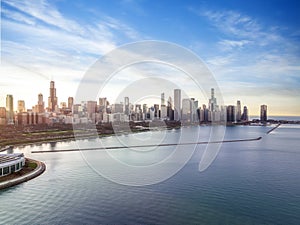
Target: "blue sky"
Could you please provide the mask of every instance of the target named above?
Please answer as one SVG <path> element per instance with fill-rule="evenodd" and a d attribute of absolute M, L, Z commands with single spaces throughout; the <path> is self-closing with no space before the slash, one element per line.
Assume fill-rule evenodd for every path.
<path fill-rule="evenodd" d="M 300 115 L 300 2 L 277 0 L 262 1 L 258 0 L 252 1 L 159 1 L 129 0 L 120 1 L 64 0 L 49 1 L 45 0 L 1 0 L 1 69 L 0 92 L 0 106 L 5 106 L 5 94 L 14 94 L 15 103 L 18 99 L 25 99 L 27 109 L 36 104 L 38 93 L 43 93 L 47 103 L 49 81 L 53 78 L 56 82 L 59 101 L 67 101 L 67 97 L 75 95 L 77 85 L 87 69 L 101 56 L 119 46 L 127 43 L 144 40 L 159 40 L 173 42 L 191 50 L 199 56 L 213 73 L 221 89 L 226 104 L 235 104 L 238 99 L 250 109 L 250 114 L 255 115 L 259 114 L 259 105 L 266 103 L 269 107 L 269 113 L 275 115 Z"/>

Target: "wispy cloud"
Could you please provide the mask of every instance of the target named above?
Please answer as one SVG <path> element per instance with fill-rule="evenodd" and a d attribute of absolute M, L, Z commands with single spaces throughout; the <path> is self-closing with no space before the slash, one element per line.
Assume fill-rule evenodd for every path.
<path fill-rule="evenodd" d="M 300 69 L 299 64 L 300 58 L 298 45 L 295 41 L 295 32 L 287 30 L 289 28 L 268 24 L 268 26 L 261 21 L 237 11 L 219 9 L 217 10 L 201 9 L 197 10 L 190 8 L 191 11 L 207 21 L 215 32 L 219 35 L 219 39 L 214 46 L 215 50 L 206 60 L 209 66 L 214 73 L 223 91 L 226 104 L 234 104 L 236 100 L 237 96 L 250 104 L 252 108 L 256 110 L 256 106 L 264 102 L 277 107 L 285 99 L 291 99 L 285 103 L 294 102 L 300 95 Z M 288 113 L 295 114 L 299 113 L 299 106 L 295 106 L 289 105 L 284 113 Z M 273 101 L 278 98 L 278 104 Z M 258 108 L 256 112 L 250 112 L 257 115 Z"/>
<path fill-rule="evenodd" d="M 69 18 L 58 9 L 53 2 L 42 0 L 31 1 L 15 0 L 3 0 L 1 8 L 2 19 L 1 60 L 2 60 L 1 73 L 8 72 L 10 77 L 18 77 L 17 80 L 24 80 L 25 76 L 21 68 L 31 72 L 26 74 L 41 74 L 45 77 L 62 81 L 67 89 L 63 98 L 66 98 L 68 94 L 74 93 L 74 86 L 77 81 L 81 79 L 87 69 L 91 65 L 101 56 L 121 44 L 143 38 L 142 35 L 129 25 L 124 22 L 112 17 L 102 15 L 87 21 L 76 18 L 76 20 Z M 66 84 L 72 82 L 72 86 Z M 31 80 L 30 76 L 25 79 Z"/>
<path fill-rule="evenodd" d="M 66 31 L 79 33 L 83 34 L 83 30 L 79 24 L 71 20 L 67 19 L 54 7 L 45 0 L 28 1 L 18 0 L 3 0 L 3 4 L 4 3 L 11 6 L 28 15 L 49 25 L 52 25 Z"/>

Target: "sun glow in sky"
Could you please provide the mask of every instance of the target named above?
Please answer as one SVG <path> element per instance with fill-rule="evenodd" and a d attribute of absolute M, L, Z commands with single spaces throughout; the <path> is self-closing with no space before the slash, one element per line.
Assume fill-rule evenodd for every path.
<path fill-rule="evenodd" d="M 69 96 L 74 96 L 80 81 L 90 66 L 103 55 L 121 45 L 132 42 L 146 40 L 160 40 L 176 43 L 196 53 L 213 73 L 221 89 L 225 104 L 234 104 L 240 99 L 243 105 L 247 105 L 252 115 L 258 115 L 260 104 L 267 104 L 270 115 L 291 115 L 300 116 L 300 1 L 266 0 L 242 1 L 238 0 L 226 1 L 157 1 L 135 0 L 105 1 L 77 0 L 1 0 L 1 59 L 0 106 L 5 106 L 5 96 L 12 93 L 16 106 L 17 100 L 25 100 L 26 107 L 30 108 L 37 103 L 37 95 L 43 93 L 45 104 L 49 95 L 49 82 L 53 79 L 56 83 L 57 93 L 59 102 L 66 101 Z M 136 79 L 137 74 L 126 72 L 128 81 Z M 108 100 L 115 95 L 113 87 L 110 94 L 107 90 Z M 200 99 L 200 105 L 204 104 L 198 94 L 193 92 L 194 97 Z"/>

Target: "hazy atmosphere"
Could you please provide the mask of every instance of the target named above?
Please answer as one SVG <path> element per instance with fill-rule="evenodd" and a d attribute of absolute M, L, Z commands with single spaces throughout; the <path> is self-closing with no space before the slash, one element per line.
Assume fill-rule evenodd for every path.
<path fill-rule="evenodd" d="M 83 0 L 67 1 L 57 1 L 38 0 L 34 1 L 12 0 L 1 0 L 1 61 L 0 106 L 5 106 L 5 96 L 11 93 L 14 97 L 14 105 L 20 99 L 25 100 L 26 108 L 31 108 L 37 101 L 38 92 L 48 97 L 49 80 L 56 80 L 58 102 L 67 101 L 68 96 L 74 96 L 80 81 L 88 68 L 101 56 L 119 46 L 127 43 L 144 40 L 159 40 L 171 42 L 182 46 L 194 52 L 200 57 L 213 73 L 223 94 L 225 104 L 235 104 L 237 100 L 241 100 L 242 104 L 248 106 L 250 115 L 259 115 L 259 105 L 268 104 L 269 115 L 300 115 L 300 56 L 299 1 L 293 1 L 196 1 L 133 1 L 129 0 L 108 2 L 104 1 L 87 1 Z M 131 73 L 127 75 L 129 80 L 135 74 Z M 109 99 L 113 96 L 105 96 Z"/>

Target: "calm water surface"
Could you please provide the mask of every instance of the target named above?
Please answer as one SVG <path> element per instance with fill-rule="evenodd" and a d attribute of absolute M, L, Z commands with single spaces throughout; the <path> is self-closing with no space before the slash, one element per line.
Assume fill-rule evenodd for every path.
<path fill-rule="evenodd" d="M 294 125 L 283 125 L 268 135 L 264 134 L 271 127 L 227 127 L 225 139 L 252 138 L 263 137 L 260 141 L 229 143 L 224 143 L 215 161 L 206 171 L 200 173 L 197 168 L 206 145 L 199 146 L 183 169 L 179 171 L 176 175 L 161 183 L 149 186 L 135 187 L 116 184 L 100 176 L 91 169 L 83 158 L 81 152 L 30 153 L 31 151 L 44 150 L 72 149 L 77 147 L 76 142 L 64 142 L 16 148 L 15 152 L 23 152 L 28 156 L 45 162 L 47 167 L 46 172 L 37 178 L 17 186 L 0 191 L 0 224 L 300 224 L 300 126 Z M 173 143 L 180 135 L 180 130 L 172 130 L 165 133 L 151 132 L 152 139 L 144 140 L 146 133 L 103 138 L 103 142 L 108 146 L 120 146 L 120 142 L 132 143 L 138 137 L 145 144 L 153 142 L 153 139 L 166 143 Z M 162 147 L 149 152 L 148 158 L 140 158 L 143 162 L 152 163 L 156 160 L 160 160 L 171 152 L 173 147 Z M 133 160 L 129 150 L 115 150 L 116 157 L 131 163 L 139 163 L 138 158 Z M 201 140 L 207 140 L 210 127 L 201 127 Z M 98 140 L 82 140 L 81 146 L 94 147 Z M 90 151 L 83 153 L 87 156 L 97 153 L 97 157 L 101 157 L 101 151 Z M 186 127 L 183 132 L 194 132 L 198 128 Z"/>

